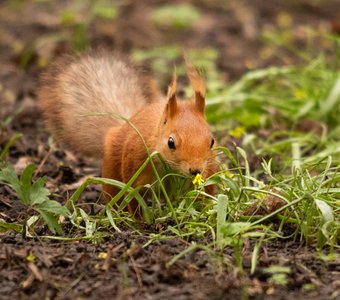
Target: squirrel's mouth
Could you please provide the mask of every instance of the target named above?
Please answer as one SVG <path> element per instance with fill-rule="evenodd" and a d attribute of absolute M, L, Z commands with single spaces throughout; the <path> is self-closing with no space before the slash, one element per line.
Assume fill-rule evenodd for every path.
<path fill-rule="evenodd" d="M 191 177 L 204 173 L 204 169 L 203 166 L 198 166 L 194 165 L 192 166 L 187 163 L 188 162 L 182 163 L 178 163 L 171 161 L 167 160 L 166 162 L 169 168 L 174 171 L 178 172 L 189 177 Z"/>

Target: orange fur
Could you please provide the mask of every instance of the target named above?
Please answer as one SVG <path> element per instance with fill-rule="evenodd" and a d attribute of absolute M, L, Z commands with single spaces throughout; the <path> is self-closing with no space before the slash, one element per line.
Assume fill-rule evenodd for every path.
<path fill-rule="evenodd" d="M 57 66 L 43 76 L 45 83 L 40 90 L 39 97 L 41 107 L 44 113 L 47 124 L 57 137 L 83 154 L 102 157 L 102 176 L 126 182 L 133 176 L 147 158 L 148 154 L 142 139 L 129 122 L 124 122 L 108 116 L 92 116 L 97 112 L 117 114 L 125 113 L 129 120 L 138 130 L 143 138 L 150 153 L 158 151 L 170 167 L 184 174 L 192 174 L 201 173 L 204 179 L 217 171 L 216 155 L 210 147 L 212 138 L 212 134 L 206 121 L 204 113 L 205 97 L 205 83 L 203 79 L 187 60 L 188 75 L 195 93 L 195 101 L 179 101 L 176 96 L 176 75 L 175 70 L 172 82 L 169 87 L 166 101 L 161 100 L 153 81 L 137 72 L 130 64 L 118 57 L 103 52 L 99 54 L 88 54 Z M 138 178 L 133 186 L 141 186 L 154 181 L 154 175 L 150 164 Z M 103 188 L 108 200 L 119 191 L 115 188 L 106 184 Z M 132 201 L 129 207 L 130 213 L 138 210 L 137 202 Z M 174 142 L 175 149 L 170 149 L 168 143 L 170 136 Z M 211 195 L 217 190 L 213 185 L 206 189 Z"/>

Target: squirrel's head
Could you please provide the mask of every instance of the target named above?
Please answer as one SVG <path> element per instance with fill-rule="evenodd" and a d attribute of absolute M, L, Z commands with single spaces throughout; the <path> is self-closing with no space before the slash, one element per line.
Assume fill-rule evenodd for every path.
<path fill-rule="evenodd" d="M 188 75 L 195 94 L 195 101 L 179 101 L 176 96 L 176 75 L 174 70 L 173 80 L 168 89 L 167 102 L 160 127 L 160 142 L 159 149 L 163 158 L 170 167 L 184 174 L 191 175 L 195 175 L 199 173 L 204 173 L 209 167 L 209 163 L 211 163 L 212 151 L 214 144 L 214 139 L 211 131 L 205 117 L 205 81 L 195 69 L 187 61 Z"/>

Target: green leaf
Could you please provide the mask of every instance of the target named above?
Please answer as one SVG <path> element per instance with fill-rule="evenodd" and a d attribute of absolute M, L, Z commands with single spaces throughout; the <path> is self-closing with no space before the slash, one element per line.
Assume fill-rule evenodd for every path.
<path fill-rule="evenodd" d="M 223 237 L 223 233 L 221 229 L 226 222 L 227 209 L 228 203 L 228 197 L 227 195 L 220 194 L 217 198 L 217 242 L 221 241 L 221 240 Z"/>
<path fill-rule="evenodd" d="M 338 106 L 340 102 L 340 77 L 338 77 L 338 78 L 334 84 L 334 85 L 330 92 L 328 97 L 325 100 L 322 105 L 320 113 L 321 115 L 325 115 L 335 108 L 337 104 Z"/>
<path fill-rule="evenodd" d="M 56 201 L 49 199 L 50 192 L 44 186 L 46 182 L 46 177 L 42 177 L 38 179 L 32 184 L 32 176 L 35 168 L 33 164 L 29 164 L 24 170 L 19 180 L 12 165 L 10 165 L 5 167 L 0 170 L 0 181 L 8 185 L 16 192 L 22 203 L 39 213 L 53 233 L 62 233 L 61 227 L 58 223 L 57 219 L 59 215 L 65 216 L 69 216 L 70 214 L 69 210 Z"/>
<path fill-rule="evenodd" d="M 80 209 L 79 210 L 81 215 L 84 222 L 85 222 L 86 230 L 86 236 L 94 236 L 95 231 L 97 226 L 96 227 L 96 222 L 91 221 L 89 217 L 84 210 Z"/>
<path fill-rule="evenodd" d="M 22 225 L 15 223 L 8 223 L 2 220 L 0 220 L 0 232 L 3 233 L 9 231 L 14 231 L 19 233 L 22 232 Z"/>
<path fill-rule="evenodd" d="M 16 174 L 13 166 L 11 165 L 7 165 L 0 170 L 0 182 L 4 183 L 10 186 L 15 192 L 19 193 L 20 191 L 20 182 Z"/>
<path fill-rule="evenodd" d="M 30 228 L 31 227 L 38 222 L 40 218 L 38 217 L 40 216 L 34 215 L 30 217 L 26 222 L 26 227 Z"/>
<path fill-rule="evenodd" d="M 59 202 L 52 200 L 46 200 L 38 205 L 37 208 L 39 211 L 43 211 L 47 213 L 50 213 L 56 215 L 69 216 L 70 214 L 69 210 L 64 206 L 62 206 Z"/>
<path fill-rule="evenodd" d="M 105 207 L 105 211 L 109 221 L 111 225 L 117 232 L 121 232 L 121 231 L 116 224 L 113 218 L 111 210 L 109 206 L 108 205 Z"/>
<path fill-rule="evenodd" d="M 235 236 L 243 233 L 250 229 L 252 225 L 250 222 L 236 222 L 232 223 L 225 223 L 221 229 L 221 230 L 225 236 Z"/>
<path fill-rule="evenodd" d="M 44 202 L 49 201 L 49 198 L 48 197 L 50 194 L 49 190 L 44 187 L 47 178 L 46 177 L 42 177 L 32 184 L 29 195 L 30 204 L 33 206 Z"/>
<path fill-rule="evenodd" d="M 315 199 L 315 202 L 322 215 L 324 222 L 327 222 L 334 221 L 334 217 L 332 208 L 324 201 L 323 200 Z"/>
<path fill-rule="evenodd" d="M 158 25 L 172 27 L 176 29 L 184 29 L 190 27 L 201 18 L 201 14 L 198 9 L 191 5 L 187 4 L 177 5 L 173 4 L 169 4 L 160 7 L 153 12 L 151 16 L 152 21 Z"/>
<path fill-rule="evenodd" d="M 32 203 L 30 201 L 31 184 L 32 174 L 33 176 L 34 168 L 35 168 L 33 164 L 29 164 L 24 170 L 20 178 L 20 193 L 17 192 L 19 196 L 25 205 L 31 205 Z"/>
<path fill-rule="evenodd" d="M 63 232 L 61 227 L 56 216 L 51 213 L 43 211 L 38 208 L 39 209 L 36 209 L 40 214 L 49 228 L 53 234 L 58 233 L 58 234 L 62 234 Z"/>

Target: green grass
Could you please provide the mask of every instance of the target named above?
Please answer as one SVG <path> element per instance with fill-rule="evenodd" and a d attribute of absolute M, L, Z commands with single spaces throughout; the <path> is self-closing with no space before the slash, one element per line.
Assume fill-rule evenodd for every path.
<path fill-rule="evenodd" d="M 185 251 L 172 258 L 169 265 L 190 251 L 201 248 L 213 256 L 228 246 L 234 250 L 236 266 L 242 269 L 242 249 L 246 240 L 253 240 L 252 273 L 256 268 L 257 258 L 262 242 L 282 239 L 313 246 L 318 250 L 326 249 L 326 253 L 333 253 L 339 250 L 340 231 L 340 126 L 339 118 L 340 108 L 340 92 L 339 61 L 328 61 L 322 54 L 306 60 L 301 66 L 272 67 L 267 69 L 250 71 L 238 81 L 228 86 L 222 84 L 215 66 L 216 53 L 210 49 L 189 52 L 196 64 L 196 57 L 202 57 L 197 63 L 206 69 L 208 84 L 207 116 L 216 134 L 220 139 L 219 155 L 222 170 L 201 184 L 192 185 L 192 179 L 176 174 L 158 175 L 158 181 L 145 187 L 149 190 L 150 202 L 146 202 L 140 188 L 131 188 L 137 176 L 156 153 L 151 153 L 149 158 L 128 183 L 102 178 L 88 178 L 67 201 L 65 207 L 60 208 L 47 218 L 37 205 L 50 207 L 54 205 L 44 185 L 45 179 L 39 179 L 31 184 L 32 166 L 18 179 L 11 167 L 2 168 L 0 180 L 14 189 L 20 199 L 33 210 L 36 218 L 42 218 L 52 231 L 60 233 L 45 238 L 71 241 L 84 239 L 99 242 L 114 231 L 120 231 L 127 227 L 136 234 L 148 237 L 145 247 L 157 240 L 180 237 L 189 241 L 196 240 Z M 83 191 L 90 185 L 106 183 L 119 187 L 122 191 L 106 206 L 98 204 L 102 210 L 96 215 L 87 214 L 78 200 Z M 132 198 L 137 199 L 143 208 L 146 223 L 164 224 L 163 229 L 153 233 L 142 231 L 124 209 Z M 148 53 L 141 51 L 135 53 L 135 58 L 159 61 L 152 66 L 157 70 L 160 64 L 166 65 L 167 61 L 181 57 L 181 51 L 175 48 L 169 48 L 167 53 L 158 48 Z M 1 222 L 0 230 L 28 230 L 33 237 L 37 219 L 25 224 L 8 224 Z M 288 269 L 268 268 L 267 272 L 271 274 L 273 282 L 285 283 Z M 68 232 L 62 234 L 57 219 L 62 214 L 72 226 Z M 219 192 L 214 197 L 204 194 L 204 186 L 213 183 L 219 185 Z M 0 153 L 1 158 L 5 158 L 7 150 L 19 136 L 15 136 Z M 269 206 L 266 214 L 259 214 L 260 205 Z M 308 120 L 312 126 L 310 130 L 300 129 Z M 335 49 L 339 49 L 339 39 L 334 39 Z M 169 183 L 173 192 L 169 194 L 165 188 Z M 38 203 L 32 198 L 32 194 L 39 199 Z M 114 205 L 123 198 L 119 207 Z M 270 200 L 280 204 L 277 208 Z M 183 65 L 177 68 L 181 72 Z M 203 201 L 197 199 L 204 197 Z"/>

